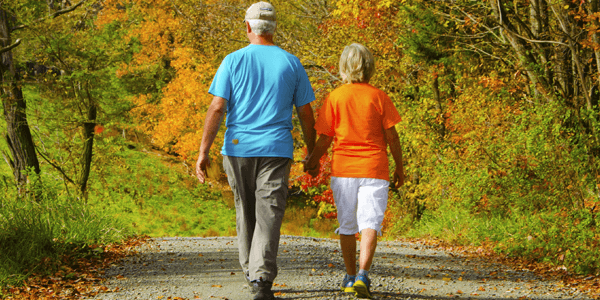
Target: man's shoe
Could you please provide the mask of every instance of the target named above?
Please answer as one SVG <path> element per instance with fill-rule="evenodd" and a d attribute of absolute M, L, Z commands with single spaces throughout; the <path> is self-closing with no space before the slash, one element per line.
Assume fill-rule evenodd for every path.
<path fill-rule="evenodd" d="M 271 289 L 272 287 L 272 282 L 266 281 L 253 281 L 254 288 L 257 291 L 253 299 L 256 300 L 273 300 L 275 299 L 274 294 Z"/>
<path fill-rule="evenodd" d="M 254 286 L 253 282 L 250 279 L 249 274 L 244 274 L 244 278 L 246 279 L 247 284 L 250 289 L 250 291 L 252 294 L 256 294 L 258 290 L 258 288 Z"/>
<path fill-rule="evenodd" d="M 353 288 L 354 288 L 356 293 L 355 296 L 358 298 L 362 298 L 371 299 L 372 297 L 370 291 L 370 281 L 367 276 L 362 275 L 358 275 L 354 283 Z"/>
<path fill-rule="evenodd" d="M 342 292 L 351 293 L 355 293 L 355 290 L 353 286 L 354 282 L 355 282 L 356 276 L 353 276 L 346 274 L 344 278 L 341 286 L 341 290 Z"/>

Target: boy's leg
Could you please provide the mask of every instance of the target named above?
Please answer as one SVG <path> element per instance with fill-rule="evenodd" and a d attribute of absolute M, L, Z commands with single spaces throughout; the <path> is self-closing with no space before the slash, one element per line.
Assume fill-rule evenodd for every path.
<path fill-rule="evenodd" d="M 358 225 L 356 221 L 357 199 L 358 187 L 359 187 L 357 178 L 350 178 L 332 177 L 330 183 L 337 210 L 337 218 L 340 226 L 335 232 L 340 235 L 340 244 L 345 264 L 346 270 L 348 275 L 356 275 L 356 240 L 355 235 L 358 231 Z"/>
<path fill-rule="evenodd" d="M 359 266 L 361 270 L 369 271 L 372 263 L 376 248 L 377 244 L 377 231 L 373 229 L 369 228 L 364 228 L 361 233 L 360 254 Z"/>
<path fill-rule="evenodd" d="M 355 235 L 348 235 L 340 234 L 340 244 L 345 265 L 346 271 L 348 275 L 356 275 L 356 239 Z M 362 255 L 362 249 L 361 251 L 361 257 Z"/>
<path fill-rule="evenodd" d="M 389 185 L 388 181 L 379 179 L 363 178 L 358 193 L 357 218 L 359 229 L 361 233 L 361 243 L 360 268 L 354 285 L 353 286 L 356 292 L 356 298 L 371 298 L 370 287 L 370 282 L 368 275 L 373 259 L 377 243 L 377 235 L 381 233 L 381 226 L 384 216 L 387 204 Z"/>
<path fill-rule="evenodd" d="M 358 225 L 356 221 L 357 196 L 358 190 L 358 182 L 357 178 L 348 178 L 332 177 L 330 183 L 338 213 L 337 217 L 340 226 L 335 232 L 340 235 L 340 244 L 347 274 L 342 281 L 342 291 L 355 293 L 353 286 L 356 273 L 356 239 L 355 235 L 358 231 Z"/>

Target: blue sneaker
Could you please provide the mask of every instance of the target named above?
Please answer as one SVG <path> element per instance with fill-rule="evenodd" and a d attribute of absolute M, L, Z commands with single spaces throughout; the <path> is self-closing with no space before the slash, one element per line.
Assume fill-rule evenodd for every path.
<path fill-rule="evenodd" d="M 372 297 L 370 291 L 370 281 L 367 276 L 363 275 L 358 275 L 353 285 L 353 289 L 354 287 L 356 294 L 354 295 L 358 298 L 362 298 L 371 299 Z"/>
<path fill-rule="evenodd" d="M 355 290 L 353 286 L 355 281 L 356 276 L 353 276 L 346 274 L 344 278 L 341 286 L 341 290 L 342 292 L 351 293 L 355 293 Z"/>

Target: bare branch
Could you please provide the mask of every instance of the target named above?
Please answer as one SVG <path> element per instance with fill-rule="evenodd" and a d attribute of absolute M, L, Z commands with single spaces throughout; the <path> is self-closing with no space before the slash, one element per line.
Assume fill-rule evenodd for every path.
<path fill-rule="evenodd" d="M 40 150 L 36 148 L 38 154 L 47 162 L 57 170 L 63 175 L 64 179 L 73 184 L 75 184 L 73 180 L 71 180 L 61 167 L 55 164 L 48 159 Z"/>
<path fill-rule="evenodd" d="M 485 51 L 470 44 L 465 44 L 474 50 L 471 51 L 473 51 L 488 56 L 500 61 L 506 65 L 510 65 L 506 60 L 500 57 L 494 55 Z M 467 50 L 466 48 L 465 50 Z"/>
<path fill-rule="evenodd" d="M 17 26 L 13 28 L 12 27 L 10 31 L 12 32 L 23 29 L 27 27 L 26 25 L 21 25 Z"/>
<path fill-rule="evenodd" d="M 485 28 L 486 28 L 486 30 L 499 40 L 503 42 L 504 42 L 504 39 L 496 34 L 493 30 L 499 27 L 490 28 L 485 24 L 481 22 L 477 21 L 477 19 L 472 16 L 459 6 L 455 6 L 455 9 L 459 10 L 459 11 L 467 17 L 474 23 L 480 25 Z"/>
<path fill-rule="evenodd" d="M 328 74 L 334 81 L 341 81 L 341 79 L 334 75 L 330 72 L 324 67 L 320 65 L 312 64 L 308 65 L 304 65 L 302 66 L 306 69 L 310 68 L 314 68 L 319 70 L 324 73 Z"/>
<path fill-rule="evenodd" d="M 198 24 L 190 17 L 181 11 L 173 1 L 172 0 L 170 1 L 173 7 L 179 15 L 180 15 L 186 18 L 191 24 L 196 25 Z"/>
<path fill-rule="evenodd" d="M 69 13 L 70 12 L 74 10 L 78 7 L 82 5 L 87 0 L 81 0 L 81 1 L 74 5 L 68 8 L 61 10 L 58 11 L 54 13 L 49 17 L 54 18 L 55 18 L 63 14 Z"/>
<path fill-rule="evenodd" d="M 10 166 L 11 170 L 14 170 L 14 162 L 11 160 L 9 155 L 3 150 L 2 153 L 2 155 L 6 163 Z"/>
<path fill-rule="evenodd" d="M 546 40 L 535 40 L 527 38 L 513 31 L 511 31 L 513 35 L 514 35 L 526 41 L 533 43 L 545 43 L 556 44 L 564 46 L 568 46 L 570 45 L 561 42 Z M 507 30 L 509 30 L 508 28 Z"/>
<path fill-rule="evenodd" d="M 17 39 L 14 44 L 11 45 L 4 48 L 0 49 L 0 54 L 11 50 L 16 47 L 21 43 L 21 39 Z"/>

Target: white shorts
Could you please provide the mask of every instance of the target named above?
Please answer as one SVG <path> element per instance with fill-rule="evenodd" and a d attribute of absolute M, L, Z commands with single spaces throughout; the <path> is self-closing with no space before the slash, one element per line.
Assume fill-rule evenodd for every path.
<path fill-rule="evenodd" d="M 366 228 L 375 229 L 381 236 L 381 226 L 386 208 L 388 198 L 389 182 L 381 179 L 365 178 L 357 178 L 331 177 L 331 187 L 337 210 L 337 217 L 340 227 L 334 232 L 344 235 L 353 235 L 361 231 Z"/>

